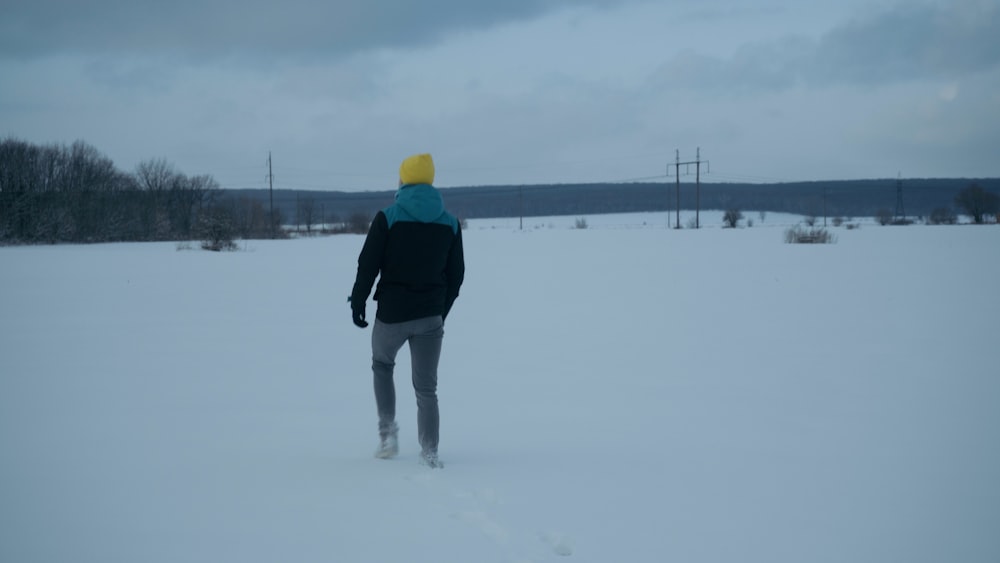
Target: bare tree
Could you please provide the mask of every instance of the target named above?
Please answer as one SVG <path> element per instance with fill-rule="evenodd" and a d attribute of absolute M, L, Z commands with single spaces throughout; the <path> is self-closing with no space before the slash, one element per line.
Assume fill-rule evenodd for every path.
<path fill-rule="evenodd" d="M 76 141 L 68 148 L 57 152 L 60 158 L 56 161 L 61 165 L 61 174 L 56 176 L 59 195 L 53 206 L 62 208 L 65 212 L 61 218 L 60 229 L 65 237 L 74 240 L 89 242 L 107 240 L 108 236 L 105 221 L 105 212 L 104 203 L 119 181 L 119 174 L 115 169 L 111 160 L 101 155 L 97 149 L 81 141 Z"/>
<path fill-rule="evenodd" d="M 964 209 L 973 219 L 976 224 L 983 224 L 984 216 L 997 213 L 1000 208 L 1000 199 L 996 194 L 986 191 L 977 184 L 973 184 L 958 193 L 955 200 L 957 206 Z"/>
<path fill-rule="evenodd" d="M 740 220 L 744 218 L 742 213 L 736 209 L 732 209 L 725 211 L 723 219 L 724 225 L 729 228 L 736 228 Z"/>
<path fill-rule="evenodd" d="M 141 162 L 136 167 L 135 175 L 139 189 L 145 192 L 144 205 L 141 213 L 141 217 L 145 232 L 144 239 L 160 239 L 167 238 L 170 230 L 169 217 L 164 209 L 169 190 L 174 181 L 176 174 L 172 166 L 162 159 L 155 159 Z"/>
<path fill-rule="evenodd" d="M 162 192 L 166 191 L 170 188 L 174 178 L 177 174 L 169 163 L 162 159 L 155 159 L 141 162 L 136 166 L 135 175 L 140 189 L 155 192 Z"/>
<path fill-rule="evenodd" d="M 218 185 L 211 176 L 203 175 L 189 178 L 182 174 L 175 174 L 170 183 L 170 188 L 166 203 L 166 209 L 170 219 L 171 232 L 174 237 L 188 239 L 193 236 L 194 227 L 197 223 L 198 215 L 204 205 L 214 191 L 218 190 Z"/>
<path fill-rule="evenodd" d="M 298 224 L 305 225 L 307 233 L 311 234 L 312 227 L 316 222 L 316 202 L 314 198 L 310 197 L 298 200 L 297 211 Z"/>

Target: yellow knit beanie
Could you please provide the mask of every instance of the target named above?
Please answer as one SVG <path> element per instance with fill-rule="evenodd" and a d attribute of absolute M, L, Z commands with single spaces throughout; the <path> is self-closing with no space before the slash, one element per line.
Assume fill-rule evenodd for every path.
<path fill-rule="evenodd" d="M 403 185 L 416 184 L 433 184 L 435 172 L 434 164 L 431 155 L 426 153 L 411 156 L 402 161 L 399 172 L 399 178 Z"/>

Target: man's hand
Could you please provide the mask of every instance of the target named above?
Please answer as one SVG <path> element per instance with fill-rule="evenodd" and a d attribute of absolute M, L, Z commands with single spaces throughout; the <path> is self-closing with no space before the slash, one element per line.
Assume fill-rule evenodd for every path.
<path fill-rule="evenodd" d="M 352 312 L 353 320 L 354 324 L 360 328 L 365 328 L 369 326 L 369 323 L 365 319 L 366 315 L 365 313 L 365 309 L 362 305 L 362 307 L 357 309 L 352 308 Z"/>

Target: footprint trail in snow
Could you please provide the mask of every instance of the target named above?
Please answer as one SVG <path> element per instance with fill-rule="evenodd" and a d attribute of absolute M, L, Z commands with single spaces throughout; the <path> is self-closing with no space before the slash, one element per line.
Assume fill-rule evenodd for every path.
<path fill-rule="evenodd" d="M 547 530 L 528 532 L 506 521 L 503 516 L 504 499 L 496 490 L 488 487 L 467 489 L 450 485 L 447 476 L 442 473 L 427 471 L 406 478 L 426 489 L 434 491 L 437 496 L 442 499 L 451 520 L 473 528 L 498 547 L 510 563 L 534 563 L 548 559 L 553 555 L 564 557 L 571 556 L 574 551 L 571 539 L 562 533 Z"/>

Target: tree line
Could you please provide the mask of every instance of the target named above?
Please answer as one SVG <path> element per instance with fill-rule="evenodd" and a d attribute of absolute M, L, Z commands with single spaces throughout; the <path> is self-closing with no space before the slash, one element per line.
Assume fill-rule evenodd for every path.
<path fill-rule="evenodd" d="M 55 144 L 39 146 L 12 138 L 0 141 L 0 243 L 14 244 L 39 243 L 181 240 L 203 240 L 214 250 L 235 238 L 271 238 L 284 235 L 283 225 L 296 224 L 310 232 L 315 224 L 328 232 L 364 232 L 376 211 L 392 203 L 395 190 L 356 192 L 273 190 L 223 190 L 210 175 L 186 176 L 160 158 L 141 162 L 131 174 L 119 170 L 95 148 L 79 140 L 70 146 Z M 888 223 L 897 219 L 888 210 L 897 202 L 897 179 L 766 184 L 702 183 L 699 189 L 689 183 L 659 183 L 454 187 L 441 189 L 449 210 L 464 220 L 483 217 L 573 215 L 674 210 L 679 202 L 684 210 L 702 209 L 771 211 L 818 217 L 883 217 Z M 909 217 L 927 217 L 930 222 L 956 222 L 956 209 L 967 212 L 978 223 L 996 213 L 1000 179 L 911 179 L 903 181 L 906 212 Z"/>
<path fill-rule="evenodd" d="M 192 240 L 209 238 L 221 231 L 227 235 L 247 238 L 271 236 L 281 222 L 280 215 L 271 216 L 260 201 L 250 198 L 222 198 L 219 184 L 209 175 L 188 176 L 177 171 L 163 159 L 142 161 L 131 174 L 118 170 L 111 160 L 87 143 L 78 141 L 68 146 L 60 144 L 36 145 L 9 137 L 0 142 L 0 243 L 110 242 L 119 241 Z"/>
<path fill-rule="evenodd" d="M 897 201 L 898 179 L 881 179 L 759 184 L 725 183 L 702 183 L 699 189 L 691 183 L 681 183 L 679 191 L 674 183 L 574 184 L 507 186 L 446 187 L 440 189 L 447 206 L 455 215 L 465 219 L 528 216 L 577 215 L 675 210 L 679 199 L 681 210 L 692 211 L 700 204 L 700 209 L 762 211 L 817 217 L 887 217 L 892 222 Z M 364 224 L 377 210 L 392 204 L 395 190 L 358 192 L 293 190 L 275 189 L 272 196 L 267 190 L 225 190 L 227 196 L 266 201 L 273 198 L 274 205 L 296 224 L 309 228 L 311 223 L 340 223 L 359 216 Z M 944 222 L 958 213 L 966 213 L 976 221 L 985 220 L 995 205 L 996 192 L 1000 192 L 1000 179 L 937 178 L 902 180 L 906 215 L 912 218 L 925 218 L 929 221 Z"/>

